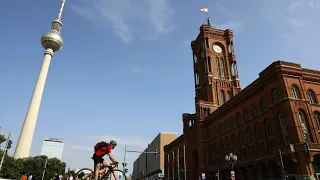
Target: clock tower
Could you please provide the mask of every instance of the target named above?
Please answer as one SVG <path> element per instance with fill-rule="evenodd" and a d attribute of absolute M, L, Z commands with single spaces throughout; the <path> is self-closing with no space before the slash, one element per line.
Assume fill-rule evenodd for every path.
<path fill-rule="evenodd" d="M 193 54 L 194 75 L 195 81 L 195 91 L 196 97 L 195 97 L 197 120 L 203 120 L 212 112 L 229 100 L 241 90 L 240 86 L 240 82 L 238 74 L 236 56 L 234 51 L 233 38 L 233 33 L 231 29 L 222 30 L 211 27 L 209 21 L 208 24 L 203 24 L 200 28 L 200 32 L 196 40 L 191 42 L 191 46 Z"/>

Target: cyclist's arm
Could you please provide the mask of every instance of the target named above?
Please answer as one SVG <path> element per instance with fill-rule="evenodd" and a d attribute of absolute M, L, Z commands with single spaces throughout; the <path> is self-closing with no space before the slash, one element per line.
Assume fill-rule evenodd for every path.
<path fill-rule="evenodd" d="M 116 161 L 111 153 L 109 153 L 109 158 L 114 164 Z"/>

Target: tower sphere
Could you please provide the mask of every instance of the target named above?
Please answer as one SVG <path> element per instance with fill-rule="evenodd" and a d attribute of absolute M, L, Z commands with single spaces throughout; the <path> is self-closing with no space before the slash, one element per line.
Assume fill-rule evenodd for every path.
<path fill-rule="evenodd" d="M 60 34 L 60 30 L 62 26 L 62 23 L 59 21 L 56 20 L 52 22 L 52 26 L 50 31 L 44 34 L 41 39 L 41 43 L 43 47 L 43 48 L 48 49 L 46 48 L 51 48 L 54 52 L 59 50 L 62 48 L 63 44 L 63 40 Z"/>

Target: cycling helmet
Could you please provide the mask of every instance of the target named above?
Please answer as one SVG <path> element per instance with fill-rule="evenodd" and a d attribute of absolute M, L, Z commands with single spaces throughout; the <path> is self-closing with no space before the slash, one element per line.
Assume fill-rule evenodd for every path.
<path fill-rule="evenodd" d="M 116 146 L 117 144 L 117 142 L 113 140 L 112 141 L 111 139 L 110 144 Z"/>

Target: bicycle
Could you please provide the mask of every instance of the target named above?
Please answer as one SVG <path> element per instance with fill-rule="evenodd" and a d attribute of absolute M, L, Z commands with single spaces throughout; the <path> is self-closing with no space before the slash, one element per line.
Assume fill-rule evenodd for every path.
<path fill-rule="evenodd" d="M 127 178 L 125 174 L 122 170 L 115 168 L 118 168 L 118 164 L 109 163 L 111 164 L 105 167 L 103 164 L 100 164 L 101 170 L 100 168 L 99 175 L 99 180 L 127 180 Z M 87 180 L 94 180 L 95 178 L 95 171 L 89 168 L 81 168 L 76 174 L 76 179 Z M 111 175 L 112 173 L 112 177 Z"/>

